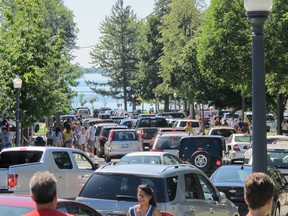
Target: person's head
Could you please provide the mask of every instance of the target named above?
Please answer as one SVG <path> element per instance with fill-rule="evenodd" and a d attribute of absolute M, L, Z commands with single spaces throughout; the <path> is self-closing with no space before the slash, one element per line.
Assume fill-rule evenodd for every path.
<path fill-rule="evenodd" d="M 138 186 L 137 193 L 138 202 L 141 203 L 146 203 L 146 202 L 155 207 L 157 206 L 153 191 L 153 189 L 147 184 L 142 184 Z"/>
<path fill-rule="evenodd" d="M 186 126 L 191 126 L 191 122 L 189 121 L 187 121 L 186 124 Z"/>
<path fill-rule="evenodd" d="M 36 203 L 37 204 L 41 205 L 50 204 L 50 203 L 55 207 L 56 207 L 57 201 L 57 194 L 56 179 L 53 174 L 52 174 L 47 171 L 43 171 L 45 172 L 38 172 L 33 175 L 31 179 L 29 184 L 30 192 L 32 198 Z"/>
<path fill-rule="evenodd" d="M 274 185 L 272 180 L 267 174 L 259 172 L 256 172 L 251 174 L 247 177 L 245 181 L 244 192 L 244 197 L 245 201 L 249 208 L 249 209 L 254 210 L 259 209 L 267 205 L 268 205 L 269 209 L 271 209 L 274 192 Z"/>
<path fill-rule="evenodd" d="M 2 132 L 5 134 L 7 134 L 8 130 L 9 129 L 5 126 L 2 127 Z"/>

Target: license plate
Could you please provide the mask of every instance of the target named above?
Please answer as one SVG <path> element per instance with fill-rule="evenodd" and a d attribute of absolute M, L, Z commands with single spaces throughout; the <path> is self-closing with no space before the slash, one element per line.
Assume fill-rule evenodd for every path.
<path fill-rule="evenodd" d="M 128 148 L 129 146 L 129 144 L 121 144 L 121 148 Z"/>

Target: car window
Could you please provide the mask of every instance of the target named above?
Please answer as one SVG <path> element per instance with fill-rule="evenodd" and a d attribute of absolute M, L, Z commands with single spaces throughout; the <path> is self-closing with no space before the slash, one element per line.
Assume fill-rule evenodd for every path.
<path fill-rule="evenodd" d="M 133 175 L 110 174 L 98 173 L 94 173 L 87 182 L 85 186 L 79 195 L 87 198 L 125 201 L 129 196 L 129 200 L 133 200 L 137 201 L 137 197 L 136 195 L 137 191 L 137 187 L 141 184 L 149 184 L 153 188 L 157 202 L 160 203 L 167 202 L 167 191 L 169 199 L 174 199 L 176 195 L 177 181 L 169 180 L 167 178 L 167 185 L 164 178 L 150 178 Z"/>
<path fill-rule="evenodd" d="M 286 151 L 270 151 L 268 150 L 267 158 L 268 160 L 268 165 L 273 167 L 282 168 L 288 168 L 288 156 Z"/>
<path fill-rule="evenodd" d="M 235 130 L 231 129 L 213 129 L 211 133 L 211 135 L 217 135 L 225 137 L 229 137 L 231 134 L 235 134 L 236 133 Z"/>
<path fill-rule="evenodd" d="M 201 187 L 200 182 L 199 182 L 196 174 L 186 174 L 185 176 L 184 174 L 185 184 L 185 198 L 188 199 L 204 199 L 204 195 L 202 190 Z"/>
<path fill-rule="evenodd" d="M 179 145 L 181 137 L 179 136 L 180 137 L 172 136 L 166 136 L 164 137 L 160 137 L 156 140 L 156 144 L 155 145 L 157 149 L 178 149 L 179 147 Z"/>
<path fill-rule="evenodd" d="M 58 151 L 60 152 L 56 151 L 58 152 L 52 152 L 52 153 L 54 160 L 55 163 L 59 169 L 73 169 L 72 161 L 71 160 L 69 156 L 68 152 L 64 152 Z"/>
<path fill-rule="evenodd" d="M 0 168 L 6 168 L 10 166 L 15 165 L 31 163 L 40 162 L 43 152 L 41 151 L 9 151 L 7 152 L 2 152 L 0 155 Z"/>
<path fill-rule="evenodd" d="M 176 157 L 176 156 L 168 154 L 164 154 L 163 158 L 164 164 L 171 165 L 178 164 L 182 162 Z"/>
<path fill-rule="evenodd" d="M 207 178 L 202 175 L 198 174 L 198 178 L 203 192 L 204 194 L 204 199 L 207 200 L 213 201 L 217 201 L 218 197 L 217 196 L 216 191 L 214 187 L 212 185 L 208 180 Z"/>
<path fill-rule="evenodd" d="M 23 207 L 12 206 L 0 205 L 1 213 L 1 215 L 8 215 L 6 216 L 13 215 L 23 215 L 33 210 L 31 208 Z"/>
<path fill-rule="evenodd" d="M 235 139 L 236 142 L 251 142 L 251 137 L 249 136 L 236 136 Z"/>
<path fill-rule="evenodd" d="M 89 160 L 86 155 L 78 153 L 79 152 L 73 152 L 72 154 L 79 169 L 89 170 L 93 170 L 93 166 Z"/>

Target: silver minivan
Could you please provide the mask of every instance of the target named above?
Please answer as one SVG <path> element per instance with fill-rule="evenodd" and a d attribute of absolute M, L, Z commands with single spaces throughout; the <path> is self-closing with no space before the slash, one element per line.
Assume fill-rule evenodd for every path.
<path fill-rule="evenodd" d="M 118 163 L 109 163 L 96 170 L 84 186 L 81 191 L 76 200 L 88 204 L 104 216 L 113 215 L 122 216 L 126 215 L 129 208 L 137 204 L 137 187 L 141 184 L 148 184 L 152 187 L 157 203 L 157 208 L 161 211 L 162 215 L 169 216 L 178 216 L 182 215 L 197 216 L 203 215 L 232 216 L 239 216 L 238 207 L 226 198 L 225 194 L 218 191 L 205 174 L 194 166 L 188 164 L 166 165 L 134 164 Z"/>

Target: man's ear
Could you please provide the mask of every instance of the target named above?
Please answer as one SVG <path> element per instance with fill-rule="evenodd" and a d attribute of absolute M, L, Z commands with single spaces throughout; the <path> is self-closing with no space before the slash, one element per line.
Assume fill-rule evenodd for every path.
<path fill-rule="evenodd" d="M 246 204 L 247 204 L 248 207 L 249 205 L 246 195 L 244 195 L 244 199 Z"/>

